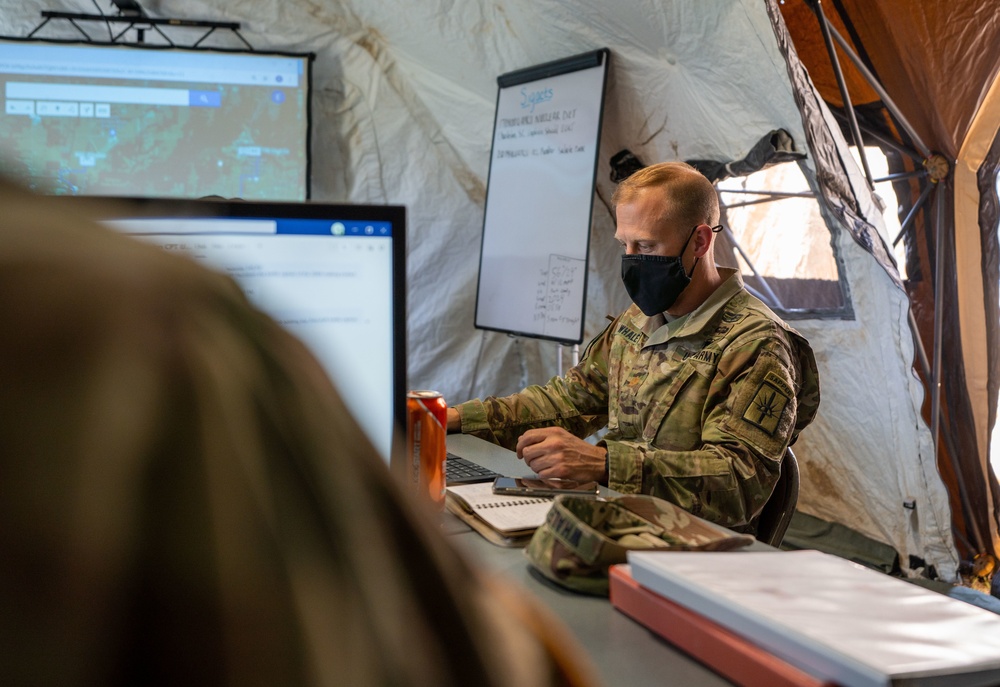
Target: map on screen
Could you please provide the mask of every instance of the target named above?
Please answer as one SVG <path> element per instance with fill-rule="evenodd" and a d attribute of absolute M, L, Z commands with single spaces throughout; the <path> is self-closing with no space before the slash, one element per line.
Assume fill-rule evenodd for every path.
<path fill-rule="evenodd" d="M 55 194 L 178 197 L 222 196 L 228 198 L 275 200 L 304 200 L 308 198 L 309 83 L 310 56 L 5 41 L 0 41 L 0 78 L 3 84 L 4 108 L 0 116 L 3 168 L 34 188 Z"/>

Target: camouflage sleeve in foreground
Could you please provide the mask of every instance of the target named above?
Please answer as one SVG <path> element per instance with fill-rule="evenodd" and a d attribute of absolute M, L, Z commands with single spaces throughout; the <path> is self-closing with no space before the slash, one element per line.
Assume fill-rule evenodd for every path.
<path fill-rule="evenodd" d="M 609 453 L 609 486 L 619 492 L 651 494 L 667 500 L 702 518 L 729 527 L 747 530 L 771 494 L 785 449 L 815 415 L 819 397 L 818 378 L 812 353 L 804 339 L 776 322 L 750 315 L 731 327 L 721 326 L 705 340 L 686 339 L 663 346 L 647 347 L 633 346 L 612 357 L 622 368 L 611 370 L 612 384 L 617 376 L 618 393 L 611 398 L 609 430 L 603 442 Z"/>
<path fill-rule="evenodd" d="M 579 364 L 569 370 L 564 377 L 554 377 L 546 385 L 532 385 L 513 395 L 472 400 L 455 406 L 461 418 L 461 431 L 513 450 L 521 434 L 532 428 L 559 426 L 582 439 L 607 425 L 608 403 L 608 384 L 607 380 L 609 333 L 613 330 L 610 326 L 589 344 Z"/>

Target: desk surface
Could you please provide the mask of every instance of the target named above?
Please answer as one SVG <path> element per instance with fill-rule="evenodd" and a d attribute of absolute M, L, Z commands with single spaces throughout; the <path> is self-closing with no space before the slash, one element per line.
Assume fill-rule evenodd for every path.
<path fill-rule="evenodd" d="M 521 548 L 504 548 L 491 544 L 452 515 L 445 513 L 443 529 L 455 545 L 479 564 L 490 570 L 500 572 L 548 606 L 569 628 L 597 666 L 606 684 L 635 686 L 672 684 L 696 687 L 725 687 L 732 684 L 695 660 L 690 658 L 612 607 L 608 599 L 582 595 L 564 590 L 533 574 Z M 531 471 L 511 452 L 470 436 L 462 435 L 448 435 L 448 450 L 503 474 L 514 476 L 532 476 Z"/>

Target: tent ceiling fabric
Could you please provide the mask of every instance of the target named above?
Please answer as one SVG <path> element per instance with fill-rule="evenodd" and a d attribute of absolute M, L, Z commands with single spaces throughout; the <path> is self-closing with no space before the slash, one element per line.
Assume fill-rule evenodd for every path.
<path fill-rule="evenodd" d="M 806 152 L 806 129 L 795 100 L 811 82 L 793 84 L 769 17 L 780 15 L 775 0 L 676 0 L 664 3 L 608 3 L 603 0 L 429 0 L 419 3 L 384 0 L 283 1 L 279 0 L 142 0 L 152 16 L 241 22 L 241 33 L 259 50 L 314 51 L 312 195 L 318 200 L 400 203 L 408 207 L 409 386 L 439 389 L 450 402 L 542 382 L 557 372 L 555 344 L 475 330 L 472 321 L 498 74 L 602 47 L 612 49 L 593 218 L 585 336 L 595 336 L 628 301 L 619 279 L 619 250 L 614 241 L 609 158 L 625 148 L 642 160 L 741 160 L 767 132 L 782 128 Z M 891 262 L 884 268 L 853 237 L 834 203 L 825 210 L 837 256 L 850 287 L 854 320 L 796 320 L 795 325 L 815 345 L 824 398 L 818 418 L 795 446 L 802 468 L 801 509 L 834 520 L 895 547 L 906 570 L 932 564 L 942 576 L 953 579 L 957 565 L 947 493 L 938 475 L 930 434 L 920 417 L 924 391 L 912 373 L 913 352 L 906 295 L 898 286 Z M 905 49 L 904 34 L 934 36 L 931 10 L 909 17 L 913 4 L 875 2 L 871 11 L 887 25 L 886 5 L 899 6 L 891 44 L 870 47 L 881 71 L 895 71 L 912 104 L 943 102 L 941 112 L 920 115 L 920 130 L 950 132 L 964 128 L 972 118 L 937 92 L 927 101 L 919 61 Z M 810 151 L 806 165 L 825 174 L 836 166 L 843 207 L 850 207 L 875 245 L 887 246 L 891 240 L 830 112 L 815 95 L 807 120 L 830 142 L 823 151 Z M 1 0 L 0 30 L 21 37 L 38 24 L 40 9 L 94 13 L 90 0 Z M 791 13 L 801 0 L 788 0 L 781 8 L 809 71 L 814 68 L 795 31 Z M 961 68 L 970 81 L 997 70 L 994 60 Z M 943 77 L 955 64 L 942 48 L 930 72 Z M 979 37 L 949 30 L 947 41 L 961 39 L 996 55 Z M 219 35 L 205 44 L 238 49 Z M 975 16 L 976 23 L 992 25 L 996 18 Z M 960 88 L 942 77 L 936 87 Z M 903 507 L 915 498 L 916 511 Z M 71 29 L 59 37 L 78 37 Z"/>
<path fill-rule="evenodd" d="M 1000 117 L 1000 14 L 990 0 L 967 0 L 912 3 L 905 0 L 834 0 L 822 3 L 823 14 L 850 43 L 926 146 L 948 158 L 953 174 L 944 182 L 949 196 L 945 219 L 947 241 L 953 241 L 953 257 L 945 269 L 954 286 L 946 285 L 944 308 L 945 334 L 942 350 L 944 369 L 948 371 L 943 402 L 950 435 L 939 460 L 954 460 L 957 467 L 943 465 L 957 515 L 962 499 L 967 507 L 958 519 L 972 547 L 1000 549 L 998 498 L 1000 488 L 987 461 L 997 399 L 998 341 L 997 263 L 984 259 L 996 241 L 997 221 L 996 203 L 980 193 L 980 177 L 996 177 L 996 160 L 989 161 L 988 152 L 996 141 Z M 805 0 L 789 0 L 781 8 L 802 58 L 825 100 L 835 107 L 844 105 L 821 37 L 818 19 Z M 908 245 L 915 278 L 908 286 L 927 350 L 934 350 L 931 320 L 935 306 L 930 276 L 934 274 L 934 226 L 927 220 L 935 210 L 918 216 Z M 838 47 L 838 53 L 852 103 L 869 111 L 883 104 Z M 908 137 L 884 110 L 881 117 L 866 117 L 867 121 L 890 137 L 906 144 Z"/>

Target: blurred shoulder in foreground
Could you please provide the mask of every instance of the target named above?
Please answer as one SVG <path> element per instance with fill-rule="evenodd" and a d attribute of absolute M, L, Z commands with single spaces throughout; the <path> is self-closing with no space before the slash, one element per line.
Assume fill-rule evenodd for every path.
<path fill-rule="evenodd" d="M 591 684 L 575 647 L 545 613 L 527 604 L 503 583 L 487 579 L 452 551 L 429 516 L 400 493 L 315 360 L 300 343 L 248 303 L 234 281 L 46 205 L 46 201 L 0 180 L 0 454 L 0 608 L 0 684 L 465 685 Z"/>

